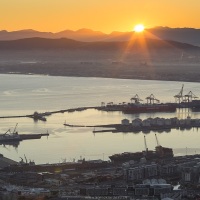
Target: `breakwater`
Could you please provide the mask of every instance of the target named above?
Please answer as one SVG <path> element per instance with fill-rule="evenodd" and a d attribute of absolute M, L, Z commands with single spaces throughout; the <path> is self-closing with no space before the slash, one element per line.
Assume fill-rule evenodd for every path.
<path fill-rule="evenodd" d="M 73 108 L 60 110 L 40 113 L 36 112 L 32 113 L 34 114 L 22 115 L 18 115 L 4 116 L 0 116 L 0 119 L 13 118 L 33 118 L 31 119 L 37 120 L 46 121 L 46 118 L 44 118 L 53 114 L 61 113 L 70 112 L 68 113 L 79 111 L 77 112 L 83 111 L 89 109 L 97 109 L 100 107 L 79 107 L 77 108 Z"/>
<path fill-rule="evenodd" d="M 173 129 L 177 129 L 184 130 L 184 129 L 188 130 L 192 128 L 199 128 L 200 126 L 200 119 L 192 119 L 189 117 L 185 119 L 179 119 L 175 117 L 173 118 L 166 119 L 157 117 L 158 118 L 148 118 L 143 120 L 139 118 L 137 118 L 131 121 L 131 122 L 127 119 L 123 119 L 120 124 L 116 124 L 96 125 L 74 125 L 66 124 L 65 122 L 64 126 L 75 127 L 92 127 L 94 128 L 93 133 L 100 132 L 132 132 L 136 133 L 141 132 L 147 133 L 151 131 L 164 132 L 170 132 L 172 128 Z M 101 130 L 95 130 L 95 128 L 105 128 Z M 107 128 L 106 130 L 104 129 Z"/>

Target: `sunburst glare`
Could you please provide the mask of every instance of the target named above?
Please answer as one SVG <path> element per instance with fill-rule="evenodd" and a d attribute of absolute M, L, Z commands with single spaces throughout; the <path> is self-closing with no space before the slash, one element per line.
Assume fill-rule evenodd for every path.
<path fill-rule="evenodd" d="M 135 26 L 133 30 L 135 30 L 133 31 L 140 33 L 138 32 L 143 32 L 145 28 L 143 24 L 139 24 L 135 25 Z"/>

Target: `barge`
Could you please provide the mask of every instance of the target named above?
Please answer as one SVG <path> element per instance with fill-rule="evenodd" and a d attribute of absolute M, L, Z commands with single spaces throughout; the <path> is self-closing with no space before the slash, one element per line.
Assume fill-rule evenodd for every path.
<path fill-rule="evenodd" d="M 16 128 L 18 124 L 16 124 L 16 125 L 13 132 L 11 133 L 10 129 L 5 133 L 4 134 L 0 134 L 0 144 L 7 144 L 15 142 L 19 142 L 23 140 L 38 139 L 39 139 L 43 136 L 49 136 L 49 133 L 41 134 L 18 134 L 18 131 L 17 133 Z"/>
<path fill-rule="evenodd" d="M 166 159 L 170 159 L 174 157 L 173 151 L 171 148 L 163 147 L 159 144 L 158 139 L 156 135 L 157 134 L 155 134 L 157 145 L 154 151 L 150 150 L 148 150 L 146 141 L 146 137 L 144 136 L 145 151 L 139 152 L 126 152 L 119 154 L 115 154 L 109 157 L 112 162 L 117 163 L 127 162 L 132 160 L 136 161 L 140 161 L 142 157 L 143 158 L 146 158 L 144 159 L 151 161 L 149 160 Z"/>

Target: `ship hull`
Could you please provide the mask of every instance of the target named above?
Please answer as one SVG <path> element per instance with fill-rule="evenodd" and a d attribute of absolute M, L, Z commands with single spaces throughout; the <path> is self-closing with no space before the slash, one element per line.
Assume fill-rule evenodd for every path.
<path fill-rule="evenodd" d="M 175 105 L 161 104 L 150 104 L 148 105 L 132 105 L 128 106 L 125 108 L 123 110 L 124 113 L 139 113 L 156 112 L 174 112 L 176 111 L 176 107 Z"/>
<path fill-rule="evenodd" d="M 144 157 L 148 160 L 163 159 L 169 158 L 173 158 L 173 150 L 170 148 L 166 148 L 161 146 L 157 146 L 155 151 L 136 152 L 134 153 L 127 152 L 120 154 L 115 154 L 109 157 L 112 162 L 116 163 L 120 163 L 127 162 L 131 160 L 137 161 L 141 161 L 139 160 Z"/>

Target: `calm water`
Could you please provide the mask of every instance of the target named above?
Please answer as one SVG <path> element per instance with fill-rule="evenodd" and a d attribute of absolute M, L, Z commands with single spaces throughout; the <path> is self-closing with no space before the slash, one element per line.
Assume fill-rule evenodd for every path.
<path fill-rule="evenodd" d="M 140 151 L 144 149 L 143 133 L 134 134 L 132 133 L 92 133 L 93 128 L 71 128 L 62 126 L 64 122 L 72 124 L 82 124 L 91 125 L 100 124 L 119 123 L 123 118 L 127 118 L 131 120 L 137 117 L 143 118 L 150 117 L 163 117 L 167 118 L 176 116 L 183 119 L 189 115 L 193 118 L 200 118 L 200 112 L 191 113 L 189 110 L 184 110 L 174 113 L 154 113 L 148 114 L 126 115 L 119 112 L 110 113 L 93 110 L 88 110 L 83 112 L 68 113 L 52 115 L 47 118 L 47 122 L 39 122 L 35 123 L 32 119 L 27 118 L 15 119 L 0 119 L 0 129 L 1 133 L 5 133 L 9 129 L 13 129 L 16 123 L 19 123 L 18 130 L 19 134 L 28 133 L 44 133 L 48 130 L 50 134 L 48 138 L 44 137 L 40 140 L 31 140 L 21 142 L 18 147 L 0 145 L 1 153 L 8 157 L 18 161 L 25 155 L 29 159 L 34 160 L 37 164 L 42 163 L 46 163 L 63 162 L 63 160 L 71 161 L 75 158 L 76 160 L 82 157 L 89 159 L 103 159 L 107 160 L 110 154 L 132 151 Z M 30 114 L 36 111 L 40 112 L 64 109 L 83 106 L 94 106 L 99 105 L 103 102 L 110 102 L 112 101 L 117 103 L 130 101 L 130 98 L 137 94 L 143 99 L 152 93 L 163 102 L 174 102 L 173 96 L 179 92 L 183 83 L 177 82 L 155 81 L 91 78 L 59 77 L 19 75 L 0 75 L 0 116 Z M 195 129 L 188 131 L 183 131 L 173 130 L 169 133 L 158 134 L 159 140 L 162 146 L 171 147 L 175 149 L 176 155 L 183 154 L 200 153 L 200 132 Z M 191 90 L 198 96 L 200 96 L 200 83 L 184 83 L 184 93 L 186 94 Z M 156 144 L 154 133 L 152 132 L 146 136 L 148 148 L 153 150 Z"/>

